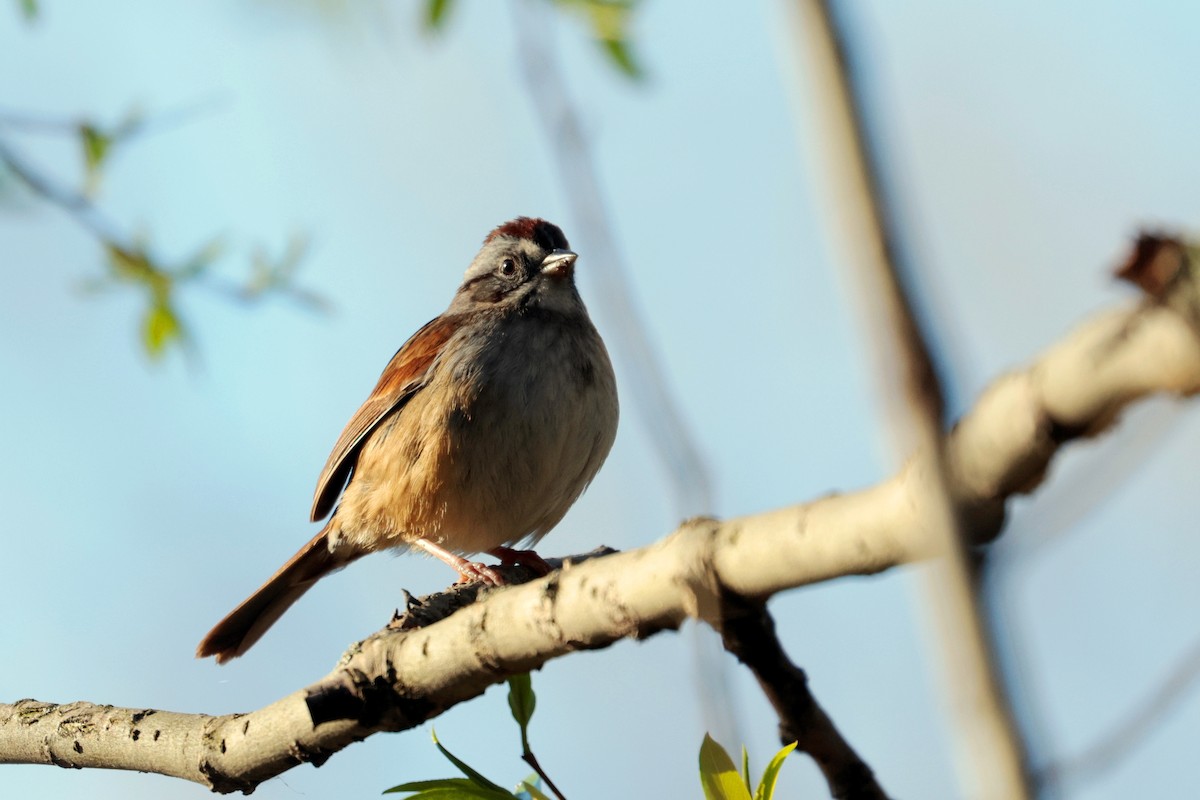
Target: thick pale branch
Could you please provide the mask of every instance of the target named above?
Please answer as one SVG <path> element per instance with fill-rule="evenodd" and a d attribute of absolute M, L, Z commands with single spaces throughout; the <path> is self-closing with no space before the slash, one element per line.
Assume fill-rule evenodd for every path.
<path fill-rule="evenodd" d="M 143 770 L 186 778 L 222 791 L 247 790 L 301 762 L 320 763 L 343 746 L 377 732 L 409 729 L 513 674 L 537 668 L 554 657 L 678 627 L 691 616 L 721 627 L 728 594 L 760 601 L 780 591 L 843 576 L 873 574 L 925 556 L 921 481 L 925 461 L 918 457 L 894 478 L 866 490 L 729 521 L 694 520 L 654 546 L 574 564 L 535 582 L 489 592 L 477 602 L 425 627 L 388 629 L 357 645 L 334 672 L 316 684 L 250 714 L 213 717 L 76 703 L 59 707 L 30 700 L 0 706 L 0 763 L 34 763 Z M 1099 314 L 1032 366 L 999 379 L 952 432 L 945 447 L 953 498 L 972 540 L 983 543 L 999 533 L 1007 497 L 1038 486 L 1054 453 L 1067 440 L 1104 431 L 1124 406 L 1146 395 L 1164 392 L 1187 396 L 1200 390 L 1200 340 L 1184 316 L 1167 305 L 1148 305 Z"/>

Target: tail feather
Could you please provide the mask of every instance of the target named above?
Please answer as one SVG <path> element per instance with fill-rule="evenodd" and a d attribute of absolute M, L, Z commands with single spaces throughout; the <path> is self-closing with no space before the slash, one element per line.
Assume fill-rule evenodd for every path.
<path fill-rule="evenodd" d="M 353 559 L 335 557 L 328 548 L 328 526 L 302 548 L 253 594 L 213 627 L 200 643 L 195 654 L 199 658 L 214 656 L 219 665 L 245 653 L 279 618 L 282 614 L 322 577 L 343 567 Z"/>

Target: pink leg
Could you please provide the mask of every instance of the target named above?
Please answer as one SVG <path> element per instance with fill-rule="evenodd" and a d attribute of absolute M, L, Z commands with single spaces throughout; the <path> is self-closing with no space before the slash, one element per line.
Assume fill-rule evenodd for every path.
<path fill-rule="evenodd" d="M 532 550 L 521 550 L 504 547 L 498 547 L 488 551 L 488 553 L 500 559 L 502 564 L 517 564 L 525 566 L 542 576 L 549 574 L 553 569 L 545 560 Z"/>
<path fill-rule="evenodd" d="M 460 576 L 459 582 L 479 581 L 487 585 L 498 586 L 506 584 L 503 576 L 490 567 L 481 563 L 469 561 L 424 538 L 419 538 L 413 541 L 413 545 L 419 547 L 456 570 Z"/>

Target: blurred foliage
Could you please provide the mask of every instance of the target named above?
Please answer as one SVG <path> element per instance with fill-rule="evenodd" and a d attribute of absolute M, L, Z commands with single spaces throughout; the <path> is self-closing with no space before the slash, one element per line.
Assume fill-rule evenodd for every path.
<path fill-rule="evenodd" d="M 139 326 L 139 338 L 145 352 L 155 361 L 174 349 L 187 350 L 192 341 L 178 309 L 181 292 L 186 287 L 204 288 L 241 303 L 254 303 L 270 297 L 283 297 L 312 312 L 328 309 L 322 297 L 296 284 L 297 272 L 309 247 L 305 236 L 293 235 L 281 255 L 275 259 L 260 245 L 248 255 L 248 276 L 238 283 L 222 277 L 212 268 L 226 251 L 220 240 L 215 237 L 180 264 L 172 264 L 155 255 L 146 241 L 126 238 L 94 205 L 104 173 L 116 149 L 148 130 L 147 120 L 135 109 L 111 126 L 88 119 L 73 121 L 0 114 L 0 174 L 4 184 L 13 183 L 23 186 L 34 199 L 63 210 L 97 240 L 105 256 L 103 273 L 84 282 L 90 291 L 123 286 L 141 290 L 147 301 Z M 83 168 L 78 191 L 56 182 L 13 148 L 2 135 L 10 128 L 40 135 L 65 135 L 77 138 Z"/>
<path fill-rule="evenodd" d="M 324 311 L 328 306 L 320 296 L 297 285 L 296 275 L 308 247 L 306 238 L 294 235 L 279 258 L 271 258 L 263 248 L 257 248 L 249 255 L 249 274 L 243 283 L 232 284 L 215 276 L 211 268 L 225 250 L 216 238 L 179 266 L 159 259 L 144 242 L 127 240 L 100 212 L 94 204 L 113 154 L 147 130 L 147 120 L 135 109 L 110 126 L 88 118 L 80 121 L 38 119 L 11 115 L 0 116 L 0 190 L 15 184 L 26 187 L 35 199 L 65 211 L 96 238 L 105 255 L 105 273 L 86 284 L 93 289 L 121 286 L 142 290 L 147 302 L 140 324 L 140 339 L 145 352 L 155 360 L 177 348 L 185 350 L 192 340 L 178 310 L 181 290 L 192 285 L 216 290 L 234 300 L 247 303 L 274 296 L 286 298 L 309 310 Z M 631 49 L 630 24 L 639 0 L 548 0 L 553 6 L 584 21 L 609 62 L 623 75 L 634 80 L 643 76 L 642 70 Z M 69 134 L 77 138 L 83 172 L 77 191 L 56 183 L 21 156 L 6 142 L 5 133 L 10 128 L 52 135 Z M 436 32 L 444 29 L 455 7 L 451 0 L 425 0 L 425 27 Z M 37 19 L 42 9 L 37 0 L 16 0 L 19 11 L 28 22 Z M 522 742 L 529 756 L 525 733 L 527 720 L 522 725 Z"/>
<path fill-rule="evenodd" d="M 144 348 L 152 358 L 160 358 L 170 345 L 185 343 L 186 332 L 173 303 L 175 288 L 192 275 L 197 275 L 203 270 L 203 266 L 170 270 L 154 262 L 141 247 L 130 250 L 111 242 L 104 242 L 110 276 L 106 279 L 114 283 L 126 283 L 145 288 L 148 298 L 148 306 L 143 318 L 141 332 Z"/>
<path fill-rule="evenodd" d="M 176 346 L 185 347 L 191 344 L 187 328 L 177 310 L 176 299 L 182 287 L 195 283 L 240 302 L 255 302 L 271 295 L 286 297 L 313 311 L 326 311 L 328 306 L 321 297 L 295 284 L 294 275 L 307 249 L 307 238 L 294 234 L 281 256 L 275 260 L 261 247 L 255 249 L 250 259 L 251 273 L 244 283 L 231 283 L 214 275 L 213 266 L 226 252 L 220 239 L 212 239 L 179 265 L 169 265 L 154 257 L 143 241 L 127 247 L 110 240 L 102 241 L 106 256 L 106 274 L 83 283 L 86 291 L 100 291 L 117 286 L 130 286 L 144 291 L 147 303 L 140 329 L 141 342 L 146 353 L 154 359 L 160 358 Z"/>
<path fill-rule="evenodd" d="M 587 24 L 593 37 L 601 47 L 602 51 L 617 70 L 630 79 L 643 78 L 643 71 L 633 55 L 630 40 L 630 23 L 639 0 L 550 0 L 554 5 L 569 13 L 582 18 Z M 425 8 L 425 24 L 430 31 L 440 31 L 445 27 L 452 4 L 451 0 L 427 0 Z"/>
<path fill-rule="evenodd" d="M 798 745 L 794 742 L 789 744 L 776 753 L 766 768 L 756 788 L 752 787 L 747 750 L 742 747 L 742 769 L 740 774 L 725 749 L 706 733 L 699 754 L 699 761 L 701 781 L 706 800 L 772 800 L 779 773 L 786 758 Z"/>
<path fill-rule="evenodd" d="M 289 240 L 283 253 L 279 258 L 273 260 L 264 248 L 258 245 L 252 253 L 250 262 L 251 274 L 239 291 L 241 299 L 248 301 L 256 301 L 273 295 L 287 298 L 311 311 L 326 312 L 330 310 L 328 302 L 321 296 L 296 284 L 297 272 L 307 254 L 310 242 L 306 234 L 294 233 Z"/>
<path fill-rule="evenodd" d="M 426 24 L 429 29 L 433 30 L 437 30 L 441 28 L 447 19 L 447 12 L 451 4 L 450 0 L 429 0 L 426 7 Z"/>

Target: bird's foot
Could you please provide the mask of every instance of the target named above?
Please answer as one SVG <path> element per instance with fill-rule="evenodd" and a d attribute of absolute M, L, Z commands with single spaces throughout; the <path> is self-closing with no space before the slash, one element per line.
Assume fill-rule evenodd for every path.
<path fill-rule="evenodd" d="M 475 562 L 460 558 L 460 562 L 452 565 L 459 573 L 459 577 L 456 583 L 464 583 L 479 582 L 489 586 L 504 586 L 507 582 L 504 576 L 491 567 L 480 562 Z"/>
<path fill-rule="evenodd" d="M 490 566 L 477 562 L 470 561 L 424 538 L 420 538 L 413 541 L 413 545 L 419 547 L 448 565 L 459 573 L 458 583 L 466 583 L 477 581 L 489 586 L 501 586 L 507 582 L 500 573 Z"/>
<path fill-rule="evenodd" d="M 502 565 L 521 565 L 530 569 L 540 576 L 548 575 L 554 569 L 546 561 L 533 550 L 522 550 L 505 547 L 498 547 L 488 551 L 488 553 L 500 559 Z"/>

